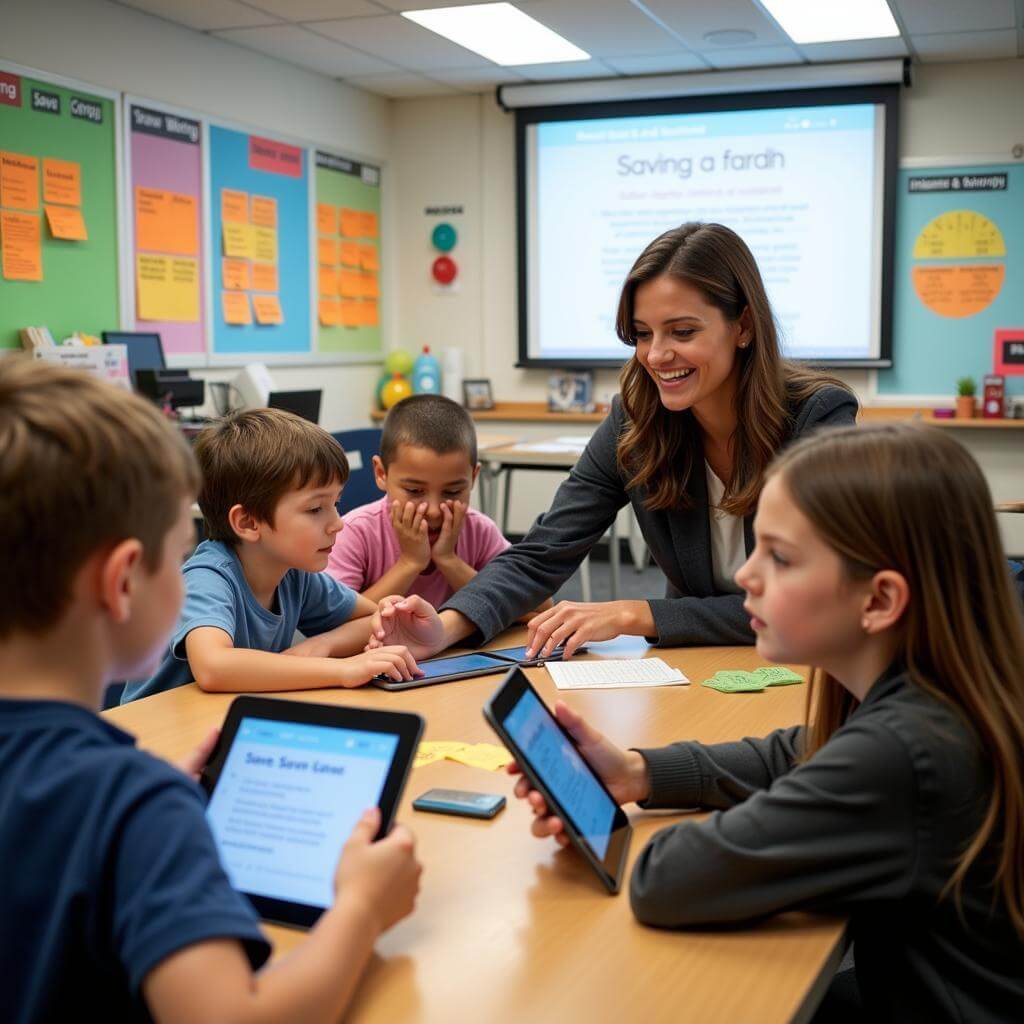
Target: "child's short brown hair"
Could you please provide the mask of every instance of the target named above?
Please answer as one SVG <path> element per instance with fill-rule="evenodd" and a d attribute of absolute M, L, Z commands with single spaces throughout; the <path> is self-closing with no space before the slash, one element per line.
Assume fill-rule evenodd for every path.
<path fill-rule="evenodd" d="M 208 538 L 235 545 L 239 540 L 229 521 L 229 510 L 237 504 L 261 521 L 273 526 L 276 507 L 284 493 L 311 485 L 326 486 L 334 481 L 343 486 L 349 477 L 349 465 L 341 445 L 323 429 L 290 412 L 274 409 L 255 409 L 231 414 L 201 432 L 193 446 L 203 476 L 198 502 L 203 514 Z"/>
<path fill-rule="evenodd" d="M 32 360 L 20 353 L 0 357 L 0 532 L 4 546 L 4 563 L 0 576 L 0 639 L 18 631 L 41 633 L 58 623 L 68 607 L 74 575 L 96 551 L 132 537 L 142 541 L 146 568 L 158 567 L 165 537 L 180 516 L 181 500 L 195 495 L 199 481 L 195 463 L 182 437 L 153 404 L 78 371 Z"/>
<path fill-rule="evenodd" d="M 461 451 L 465 453 L 474 467 L 477 462 L 477 438 L 474 424 L 468 412 L 456 402 L 444 396 L 429 394 L 410 396 L 399 402 L 389 411 L 384 423 L 380 445 L 380 457 L 385 469 L 397 455 L 399 448 L 404 445 L 426 448 L 438 454 Z"/>

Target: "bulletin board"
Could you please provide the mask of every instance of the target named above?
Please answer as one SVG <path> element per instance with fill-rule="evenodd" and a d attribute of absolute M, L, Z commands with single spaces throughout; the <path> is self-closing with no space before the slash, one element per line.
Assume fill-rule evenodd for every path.
<path fill-rule="evenodd" d="M 992 372 L 995 331 L 1024 328 L 1024 164 L 993 163 L 933 165 L 906 162 L 899 171 L 896 228 L 893 369 L 877 372 L 877 393 L 912 397 L 953 396 L 958 377 L 971 376 L 980 384 L 982 376 Z M 1007 377 L 1007 393 L 1024 394 L 1024 376 Z"/>
<path fill-rule="evenodd" d="M 382 355 L 380 313 L 382 297 L 380 279 L 381 172 L 379 167 L 319 150 L 315 152 L 315 172 L 317 291 L 317 348 L 320 353 Z"/>
<path fill-rule="evenodd" d="M 203 242 L 206 201 L 204 193 L 205 132 L 201 120 L 193 114 L 125 96 L 124 118 L 127 165 L 124 213 L 130 241 L 125 277 L 125 287 L 134 330 L 159 332 L 169 365 L 195 366 L 206 363 L 207 258 Z"/>
<path fill-rule="evenodd" d="M 209 125 L 209 254 L 211 293 L 210 363 L 294 362 L 296 356 L 312 355 L 309 150 L 291 143 L 213 124 Z"/>
<path fill-rule="evenodd" d="M 19 328 L 45 324 L 58 342 L 77 330 L 95 334 L 121 323 L 119 300 L 118 153 L 119 112 L 116 95 L 0 62 L 0 348 L 21 347 Z"/>

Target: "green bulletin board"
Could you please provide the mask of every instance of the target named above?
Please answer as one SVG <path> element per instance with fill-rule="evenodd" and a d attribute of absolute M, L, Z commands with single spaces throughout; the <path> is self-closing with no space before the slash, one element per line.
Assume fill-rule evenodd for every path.
<path fill-rule="evenodd" d="M 41 218 L 42 281 L 8 280 L 0 271 L 0 348 L 20 347 L 19 328 L 31 325 L 47 325 L 57 341 L 78 330 L 94 334 L 119 326 L 116 107 L 115 100 L 82 89 L 20 74 L 16 68 L 0 64 L 0 151 L 37 158 L 39 165 L 39 201 L 37 211 L 18 211 Z M 42 168 L 45 157 L 80 164 L 82 215 L 88 236 L 84 242 L 53 238 L 45 215 Z"/>

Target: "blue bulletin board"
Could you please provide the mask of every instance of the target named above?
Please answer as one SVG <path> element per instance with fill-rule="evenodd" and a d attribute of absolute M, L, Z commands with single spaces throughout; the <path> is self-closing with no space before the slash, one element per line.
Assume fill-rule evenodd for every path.
<path fill-rule="evenodd" d="M 892 370 L 877 371 L 877 388 L 879 395 L 953 396 L 957 379 L 969 375 L 978 381 L 993 369 L 994 334 L 998 330 L 1024 328 L 1024 164 L 987 164 L 914 167 L 903 166 L 898 173 Z M 1024 394 L 1024 376 L 1008 376 L 1007 394 Z"/>
<path fill-rule="evenodd" d="M 209 131 L 210 187 L 210 243 L 212 294 L 211 363 L 236 363 L 251 358 L 270 363 L 312 353 L 309 152 L 303 147 L 211 124 Z M 259 308 L 274 308 L 276 298 L 281 322 L 258 323 Z M 232 226 L 241 223 L 248 228 L 249 252 L 241 248 L 247 234 Z M 229 323 L 228 319 L 243 320 L 247 308 L 251 322 Z"/>

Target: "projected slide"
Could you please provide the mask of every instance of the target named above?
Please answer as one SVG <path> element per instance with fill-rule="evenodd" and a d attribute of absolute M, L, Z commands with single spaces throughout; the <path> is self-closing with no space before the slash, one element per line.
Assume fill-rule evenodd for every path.
<path fill-rule="evenodd" d="M 527 137 L 528 348 L 531 359 L 625 359 L 627 352 L 615 336 L 614 321 L 620 287 L 635 258 L 655 235 L 687 221 L 720 221 L 737 231 L 750 246 L 759 264 L 781 331 L 785 354 L 799 358 L 868 359 L 879 355 L 884 108 L 880 105 L 864 104 L 538 123 L 529 127 Z"/>

